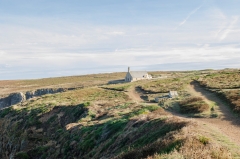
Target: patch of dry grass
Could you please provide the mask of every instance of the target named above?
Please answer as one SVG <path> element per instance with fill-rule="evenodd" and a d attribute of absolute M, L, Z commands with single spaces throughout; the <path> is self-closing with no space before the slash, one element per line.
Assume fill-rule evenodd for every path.
<path fill-rule="evenodd" d="M 224 70 L 213 73 L 210 73 L 204 77 L 199 78 L 198 81 L 200 84 L 200 85 L 205 87 L 210 90 L 215 92 L 228 102 L 234 112 L 240 113 L 240 74 L 239 70 L 235 69 L 231 70 Z"/>
<path fill-rule="evenodd" d="M 180 110 L 181 113 L 201 113 L 209 109 L 209 105 L 200 97 L 190 97 L 188 98 L 187 98 L 179 102 Z"/>
<path fill-rule="evenodd" d="M 155 159 L 183 159 L 187 158 L 196 159 L 201 158 L 206 159 L 210 158 L 215 159 L 231 159 L 232 157 L 230 152 L 227 148 L 223 147 L 215 142 L 209 138 L 202 135 L 197 132 L 197 127 L 196 123 L 189 123 L 188 125 L 176 131 L 169 132 L 166 136 L 154 142 L 139 149 L 135 149 L 122 154 L 115 158 L 124 159 L 129 159 L 127 158 L 136 159 L 140 158 Z"/>
<path fill-rule="evenodd" d="M 238 70 L 228 71 L 224 70 L 226 71 L 220 71 L 216 73 L 210 73 L 204 77 L 198 79 L 201 85 L 211 89 L 231 89 L 240 88 L 240 74 Z"/>
<path fill-rule="evenodd" d="M 78 88 L 94 86 L 107 84 L 110 80 L 113 80 L 122 79 L 125 77 L 125 73 L 107 73 L 103 74 L 93 74 L 89 75 L 73 76 L 64 77 L 48 78 L 39 79 L 27 80 L 8 80 L 0 81 L 0 95 L 12 93 L 14 92 L 25 91 L 33 90 L 41 88 Z"/>
<path fill-rule="evenodd" d="M 240 90 L 228 90 L 230 91 L 225 91 L 219 92 L 219 94 L 225 97 L 227 102 L 231 105 L 230 106 L 234 112 L 239 113 L 240 113 Z"/>
<path fill-rule="evenodd" d="M 186 81 L 183 80 L 178 78 L 170 78 L 168 79 L 161 79 L 155 80 L 145 83 L 139 85 L 141 89 L 142 89 L 146 92 L 151 93 L 166 93 L 170 91 L 170 90 L 174 90 L 178 91 L 182 89 L 183 89 L 184 85 L 185 85 Z"/>

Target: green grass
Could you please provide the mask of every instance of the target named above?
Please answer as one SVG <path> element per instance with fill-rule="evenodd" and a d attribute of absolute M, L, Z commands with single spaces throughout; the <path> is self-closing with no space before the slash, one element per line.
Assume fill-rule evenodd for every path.
<path fill-rule="evenodd" d="M 164 123 L 164 126 L 160 127 L 156 130 L 151 132 L 151 131 L 145 135 L 144 135 L 138 139 L 138 140 L 133 143 L 133 147 L 143 147 L 143 146 L 153 142 L 157 140 L 159 138 L 165 135 L 169 132 L 172 131 L 176 130 L 178 128 L 173 127 L 173 125 L 169 124 L 170 125 L 166 124 L 166 126 Z M 153 129 L 154 125 L 161 125 L 163 121 L 159 120 L 160 121 L 154 121 L 156 122 L 152 123 L 151 122 L 147 124 L 142 127 L 138 128 L 141 130 L 139 131 L 144 131 Z"/>
<path fill-rule="evenodd" d="M 199 141 L 205 145 L 209 143 L 209 138 L 208 138 L 204 136 L 199 136 Z"/>
<path fill-rule="evenodd" d="M 29 142 L 38 142 L 38 144 L 42 146 L 35 148 L 28 152 L 29 157 L 33 159 L 36 155 L 46 157 L 50 154 L 55 154 L 51 150 L 43 146 L 50 138 L 52 138 L 57 141 L 63 146 L 62 148 L 63 158 L 73 154 L 69 153 L 73 151 L 85 152 L 82 155 L 90 157 L 95 155 L 94 151 L 98 150 L 103 153 L 111 151 L 113 146 L 118 147 L 114 153 L 118 154 L 125 150 L 130 145 L 134 146 L 136 144 L 146 145 L 151 142 L 153 142 L 157 139 L 163 136 L 170 131 L 174 131 L 175 129 L 166 125 L 165 128 L 159 129 L 164 119 L 153 121 L 144 121 L 134 125 L 134 127 L 128 127 L 131 122 L 136 119 L 139 115 L 146 114 L 146 115 L 161 108 L 154 105 L 136 105 L 135 103 L 127 102 L 120 95 L 118 98 L 118 103 L 120 100 L 120 104 L 114 105 L 102 105 L 98 108 L 102 110 L 108 110 L 108 112 L 122 111 L 123 114 L 116 116 L 106 116 L 106 120 L 102 120 L 99 124 L 94 123 L 96 119 L 95 118 L 98 114 L 98 110 L 96 110 L 95 105 L 97 103 L 86 101 L 90 98 L 85 93 L 85 97 L 81 96 L 82 102 L 75 105 L 58 106 L 54 105 L 52 99 L 56 100 L 59 98 L 63 99 L 61 102 L 66 103 L 65 99 L 72 99 L 73 93 L 83 93 L 83 90 L 75 90 L 77 91 L 63 93 L 45 97 L 44 100 L 40 98 L 31 102 L 25 103 L 23 107 L 19 107 L 4 112 L 4 115 L 8 115 L 13 117 L 17 115 L 19 120 L 21 119 L 21 123 L 17 125 L 16 130 L 19 134 L 19 138 L 23 137 L 24 132 L 22 128 L 25 127 L 25 129 L 38 125 L 37 129 L 44 127 L 50 136 L 46 136 L 42 134 L 31 139 Z M 112 95 L 111 90 L 102 90 L 98 92 L 89 91 L 88 94 L 93 95 L 97 98 L 106 100 L 106 103 Z M 138 138 L 131 140 L 125 140 L 128 138 L 122 137 L 128 132 L 130 136 L 137 134 Z M 78 127 L 67 130 L 66 126 L 72 123 L 76 123 Z M 48 113 L 49 117 L 44 123 L 39 121 L 40 118 Z M 150 137 L 141 138 L 140 136 L 143 136 L 147 134 L 146 132 L 151 129 Z M 74 148 L 69 145 L 72 141 L 76 141 L 78 145 Z M 92 117 L 87 122 L 79 120 L 89 116 Z M 64 113 L 60 118 L 56 115 L 60 113 Z M 136 127 L 140 127 L 139 131 L 136 132 Z M 135 119 L 131 119 L 133 116 Z M 128 111 L 124 110 L 127 108 Z"/>
<path fill-rule="evenodd" d="M 7 115 L 12 111 L 12 108 L 10 107 L 8 108 L 6 108 L 2 110 L 0 110 L 0 117 L 3 118 Z"/>
<path fill-rule="evenodd" d="M 125 117 L 129 119 L 130 118 L 135 117 L 133 116 L 138 116 L 142 114 L 147 114 L 158 109 L 162 109 L 158 106 L 153 105 L 149 106 L 143 106 L 145 105 L 141 106 L 141 108 L 133 111 L 127 114 Z"/>

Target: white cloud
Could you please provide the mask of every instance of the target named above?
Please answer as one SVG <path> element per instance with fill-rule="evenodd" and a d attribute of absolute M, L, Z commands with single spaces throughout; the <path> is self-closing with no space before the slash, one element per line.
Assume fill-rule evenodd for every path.
<path fill-rule="evenodd" d="M 210 17 L 211 17 L 216 25 L 217 29 L 217 30 L 215 34 L 215 38 L 217 38 L 220 34 L 221 36 L 222 31 L 224 30 L 228 23 L 228 21 L 227 23 L 228 19 L 226 15 L 225 15 L 221 9 L 217 8 L 211 8 L 211 12 L 209 13 L 208 13 Z"/>
<path fill-rule="evenodd" d="M 191 63 L 212 62 L 219 66 L 221 65 L 221 60 L 229 60 L 232 66 L 239 66 L 240 57 L 240 49 L 232 45 L 227 45 L 224 43 L 234 43 L 239 42 L 240 31 L 237 27 L 238 17 L 226 16 L 220 9 L 216 9 L 211 16 L 204 14 L 201 9 L 201 19 L 196 20 L 200 23 L 189 23 L 186 27 L 173 31 L 171 27 L 174 22 L 166 20 L 160 25 L 153 25 L 149 24 L 143 25 L 123 25 L 119 26 L 97 25 L 87 24 L 89 25 L 61 22 L 52 22 L 48 19 L 40 20 L 41 22 L 30 20 L 35 26 L 25 24 L 21 25 L 0 24 L 1 29 L 0 32 L 0 65 L 2 69 L 0 73 L 2 77 L 9 72 L 13 72 L 17 70 L 24 72 L 39 70 L 43 72 L 54 69 L 63 73 L 74 68 L 78 71 L 87 67 L 98 68 L 102 66 L 107 66 L 107 68 L 117 65 L 143 66 L 172 63 Z M 199 6 L 190 13 L 178 26 L 184 25 L 192 15 L 196 13 L 202 6 Z"/>
<path fill-rule="evenodd" d="M 153 64 L 176 63 L 198 62 L 211 61 L 215 61 L 227 59 L 231 60 L 236 64 L 240 59 L 240 48 L 235 47 L 230 45 L 228 46 L 223 46 L 213 47 L 210 45 L 206 44 L 201 47 L 196 48 L 194 47 L 185 47 L 168 49 L 154 48 L 156 49 L 149 48 L 127 49 L 118 49 L 117 53 L 116 51 L 100 53 L 96 52 L 82 53 L 81 54 L 77 53 L 48 53 L 34 54 L 28 53 L 23 56 L 22 54 L 15 53 L 10 56 L 6 54 L 0 60 L 0 64 L 9 65 L 12 67 L 24 66 L 25 67 L 29 66 L 40 67 L 44 68 L 47 67 L 61 67 L 59 68 L 70 67 L 76 65 L 80 66 L 86 64 L 94 66 L 98 66 L 105 65 L 109 66 L 118 65 L 146 65 Z"/>
<path fill-rule="evenodd" d="M 228 42 L 232 41 L 232 42 L 238 38 L 236 38 L 239 34 L 239 25 L 237 25 L 239 17 L 239 14 L 238 16 L 234 15 L 230 16 L 225 13 L 219 8 L 213 7 L 215 8 L 211 8 L 210 12 L 208 12 L 208 14 L 212 21 L 211 25 L 213 25 L 216 29 L 217 30 L 213 31 L 214 35 L 214 38 L 218 40 L 218 41 L 222 41 L 226 39 L 230 34 L 234 32 L 235 34 L 236 35 L 232 35 L 231 38 L 227 39 L 229 40 Z"/>
<path fill-rule="evenodd" d="M 224 30 L 220 38 L 220 40 L 224 40 L 228 35 L 229 33 L 233 31 L 234 24 L 235 25 L 238 21 L 239 17 L 235 16 L 236 17 L 233 17 L 228 27 L 224 29 Z"/>
<path fill-rule="evenodd" d="M 116 31 L 114 31 L 112 32 L 107 33 L 110 35 L 124 35 L 125 33 L 126 32 Z"/>
<path fill-rule="evenodd" d="M 5 51 L 0 50 L 0 57 L 4 55 L 5 53 Z"/>
<path fill-rule="evenodd" d="M 199 10 L 202 6 L 202 5 L 198 7 L 188 14 L 188 16 L 178 25 L 179 26 L 174 29 L 176 29 L 181 26 L 185 24 L 189 18 Z"/>
<path fill-rule="evenodd" d="M 3 66 L 0 70 L 1 77 L 2 79 L 10 73 L 14 74 L 15 70 L 21 70 L 22 74 L 27 74 L 32 72 L 30 77 L 33 78 L 34 73 L 50 72 L 50 74 L 43 73 L 40 77 L 53 76 L 53 72 L 55 73 L 54 76 L 58 76 L 57 72 L 62 72 L 62 75 L 72 75 L 68 73 L 76 74 L 89 73 L 88 71 L 89 67 L 94 69 L 95 73 L 103 71 L 101 68 L 103 66 L 109 70 L 114 69 L 114 66 L 144 66 L 174 63 L 193 63 L 203 63 L 207 62 L 212 64 L 216 68 L 224 64 L 220 61 L 226 61 L 232 65 L 224 65 L 226 67 L 231 67 L 233 66 L 240 67 L 239 60 L 240 62 L 240 48 L 236 46 L 231 45 L 223 46 L 216 46 L 214 47 L 208 44 L 204 44 L 198 47 L 183 47 L 165 48 L 167 49 L 159 48 L 150 48 L 152 47 L 145 48 L 141 48 L 119 49 L 116 53 L 115 50 L 101 53 L 95 52 L 81 53 L 81 54 L 72 52 L 68 53 L 48 53 L 34 54 L 28 53 L 24 54 L 13 53 L 9 56 L 5 53 L 3 58 L 0 58 L 0 65 Z"/>

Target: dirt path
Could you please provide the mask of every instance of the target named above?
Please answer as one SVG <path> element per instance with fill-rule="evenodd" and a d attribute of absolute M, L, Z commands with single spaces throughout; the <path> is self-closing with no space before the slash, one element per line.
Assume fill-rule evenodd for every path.
<path fill-rule="evenodd" d="M 236 118 L 229 107 L 225 103 L 224 101 L 223 101 L 217 96 L 213 93 L 208 91 L 203 88 L 198 84 L 194 82 L 187 86 L 187 91 L 193 96 L 195 96 L 202 97 L 206 103 L 211 106 L 215 105 L 218 110 L 220 114 L 219 114 L 221 118 L 228 118 L 226 119 L 231 120 L 236 119 Z"/>
<path fill-rule="evenodd" d="M 192 84 L 188 86 L 187 89 L 189 93 L 195 96 L 199 96 L 201 97 L 210 105 L 213 103 L 215 103 L 215 107 L 218 108 L 220 115 L 218 118 L 204 118 L 194 119 L 200 121 L 201 121 L 213 128 L 214 127 L 221 132 L 226 135 L 239 146 L 240 146 L 240 122 L 239 117 L 238 117 L 234 114 L 232 112 L 227 104 L 216 95 L 213 93 L 206 90 L 200 86 L 196 83 L 190 83 Z"/>
<path fill-rule="evenodd" d="M 218 118 L 192 118 L 192 119 L 182 116 L 184 115 L 173 113 L 173 114 L 185 119 L 195 121 L 198 123 L 200 129 L 199 131 L 204 134 L 208 136 L 210 136 L 220 143 L 221 145 L 225 145 L 227 147 L 232 150 L 232 151 L 236 156 L 240 156 L 240 121 L 236 115 L 232 113 L 229 107 L 217 96 L 215 94 L 208 91 L 203 88 L 196 83 L 191 83 L 191 84 L 187 86 L 187 90 L 191 95 L 201 97 L 207 102 L 210 106 L 214 104 L 215 109 L 217 109 L 219 115 Z M 128 96 L 138 103 L 145 103 L 143 99 L 140 97 L 143 95 L 141 91 L 136 90 L 135 87 L 131 87 L 126 94 L 130 95 Z"/>
<path fill-rule="evenodd" d="M 126 93 L 132 100 L 138 103 L 144 102 L 144 101 L 141 97 L 141 95 L 139 91 L 137 91 L 135 87 L 130 87 L 128 91 Z"/>

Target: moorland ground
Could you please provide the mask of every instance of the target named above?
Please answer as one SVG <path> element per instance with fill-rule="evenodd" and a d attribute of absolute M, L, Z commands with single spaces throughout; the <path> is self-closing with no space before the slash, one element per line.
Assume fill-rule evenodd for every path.
<path fill-rule="evenodd" d="M 239 123 L 240 83 L 239 69 L 228 69 L 224 70 L 210 70 L 175 72 L 150 72 L 154 79 L 134 82 L 130 83 L 108 84 L 109 81 L 124 78 L 124 73 L 105 74 L 32 80 L 0 81 L 0 87 L 1 97 L 13 92 L 32 90 L 40 88 L 66 88 L 73 87 L 78 89 L 70 91 L 36 97 L 0 111 L 0 131 L 1 135 L 0 150 L 1 158 L 8 158 L 12 156 L 16 158 L 147 158 L 151 159 L 164 158 L 236 158 L 240 157 Z M 164 99 L 156 103 L 153 98 L 166 95 L 170 89 L 178 91 L 179 97 L 172 99 Z"/>

